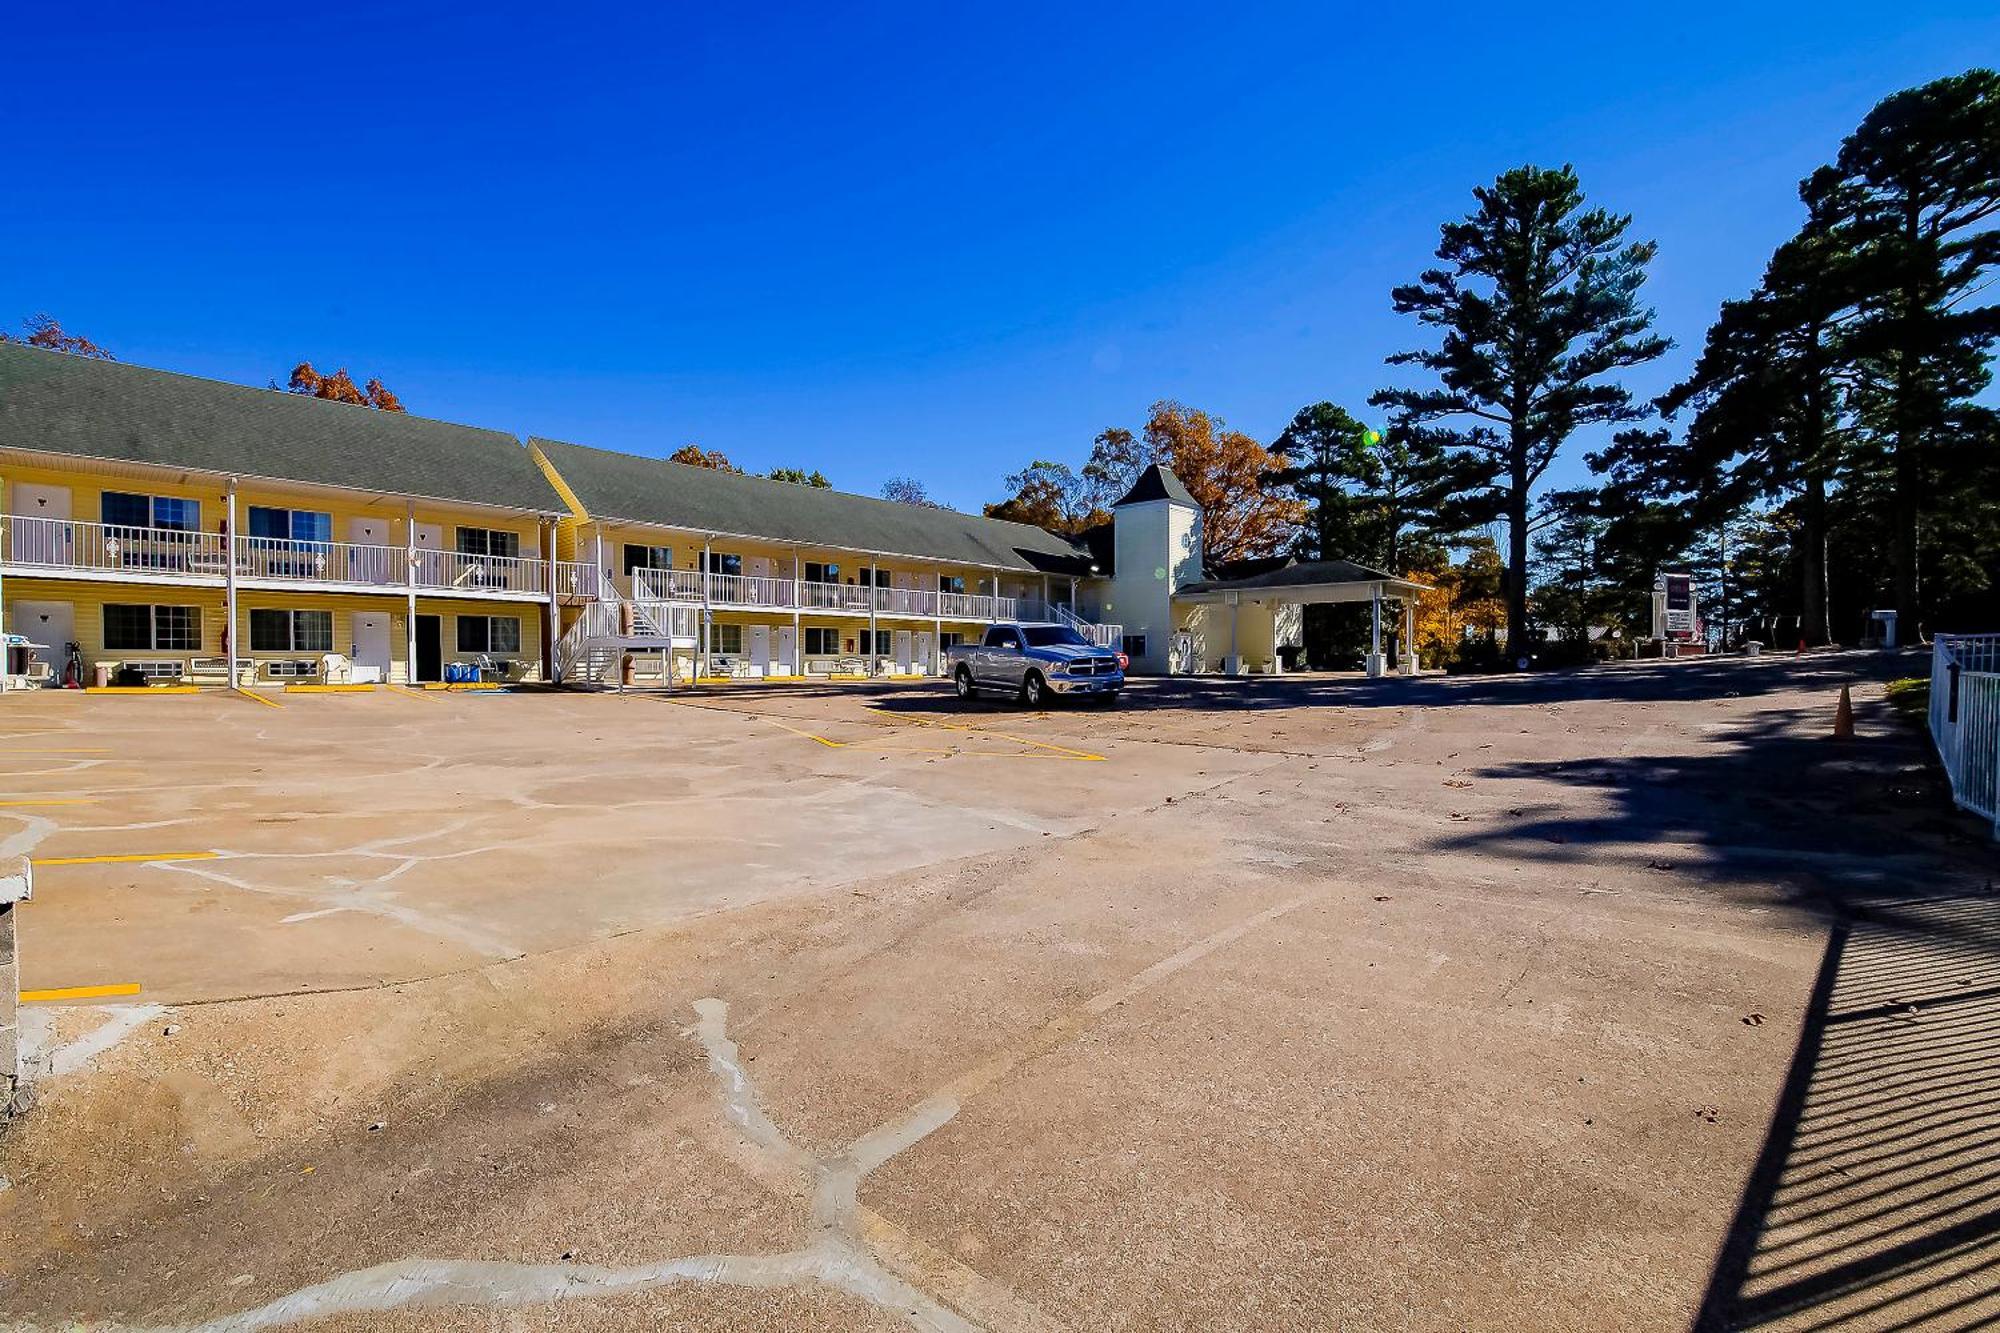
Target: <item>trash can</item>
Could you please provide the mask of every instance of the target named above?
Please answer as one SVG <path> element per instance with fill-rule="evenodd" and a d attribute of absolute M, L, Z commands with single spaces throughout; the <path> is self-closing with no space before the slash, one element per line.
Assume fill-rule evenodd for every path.
<path fill-rule="evenodd" d="M 93 679 L 95 688 L 109 688 L 111 681 L 111 669 L 109 665 L 104 663 L 98 663 L 93 666 Z"/>
<path fill-rule="evenodd" d="M 1749 657 L 1757 657 L 1761 656 L 1764 646 L 1761 642 L 1755 641 L 1749 641 L 1745 643 L 1745 654 Z"/>

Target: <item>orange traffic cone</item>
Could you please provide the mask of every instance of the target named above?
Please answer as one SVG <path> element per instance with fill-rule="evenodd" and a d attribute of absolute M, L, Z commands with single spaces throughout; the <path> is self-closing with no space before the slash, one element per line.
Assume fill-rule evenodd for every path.
<path fill-rule="evenodd" d="M 1833 732 L 1835 739 L 1852 739 L 1854 735 L 1853 713 L 1849 688 L 1843 685 L 1836 712 Z"/>

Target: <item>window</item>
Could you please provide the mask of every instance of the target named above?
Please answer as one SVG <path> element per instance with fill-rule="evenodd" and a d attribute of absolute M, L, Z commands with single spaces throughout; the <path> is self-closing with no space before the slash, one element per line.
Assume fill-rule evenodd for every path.
<path fill-rule="evenodd" d="M 951 632 L 945 632 L 939 635 L 941 651 L 946 651 L 965 642 L 965 636 L 959 633 Z"/>
<path fill-rule="evenodd" d="M 737 656 L 742 654 L 743 626 L 735 624 L 712 624 L 709 629 L 709 647 L 711 653 L 728 656 Z"/>
<path fill-rule="evenodd" d="M 1089 642 L 1076 632 L 1064 626 L 1031 626 L 1023 631 L 1029 646 L 1035 647 L 1052 646 L 1090 646 Z"/>
<path fill-rule="evenodd" d="M 990 648 L 1014 649 L 1019 647 L 1019 637 L 1013 629 L 1006 627 L 995 627 L 988 631 L 983 646 Z"/>
<path fill-rule="evenodd" d="M 944 593 L 964 594 L 966 590 L 965 579 L 961 576 L 939 575 L 939 590 Z"/>
<path fill-rule="evenodd" d="M 838 583 L 840 579 L 840 567 L 837 563 L 809 562 L 804 563 L 804 579 L 809 582 L 828 583 Z"/>
<path fill-rule="evenodd" d="M 740 555 L 721 552 L 704 552 L 702 559 L 701 568 L 707 572 L 729 575 L 740 575 L 742 571 L 742 559 Z"/>
<path fill-rule="evenodd" d="M 521 623 L 519 617 L 481 616 L 459 615 L 456 620 L 458 651 L 462 653 L 519 653 L 521 644 Z"/>
<path fill-rule="evenodd" d="M 251 609 L 250 614 L 250 647 L 253 652 L 285 652 L 324 653 L 333 651 L 332 612 L 321 610 Z"/>
<path fill-rule="evenodd" d="M 305 542 L 325 543 L 331 541 L 331 514 L 323 511 L 306 511 L 253 505 L 248 507 L 248 535 L 252 537 Z"/>
<path fill-rule="evenodd" d="M 672 547 L 627 543 L 623 547 L 623 572 L 629 574 L 636 570 L 671 570 L 673 566 Z"/>
<path fill-rule="evenodd" d="M 510 531 L 461 526 L 456 529 L 457 552 L 464 555 L 513 558 L 519 556 L 520 538 L 518 534 Z"/>
<path fill-rule="evenodd" d="M 863 629 L 860 633 L 861 654 L 866 655 L 888 656 L 893 653 L 893 632 L 884 630 L 874 631 L 871 644 L 871 632 Z"/>
<path fill-rule="evenodd" d="M 1136 659 L 1144 656 L 1146 651 L 1146 637 L 1142 635 L 1125 635 L 1122 639 L 1122 651 L 1129 657 Z"/>
<path fill-rule="evenodd" d="M 872 581 L 873 586 L 882 587 L 890 586 L 890 575 L 888 570 L 861 568 L 857 574 L 857 580 L 860 586 L 870 586 Z"/>
<path fill-rule="evenodd" d="M 833 656 L 841 653 L 840 632 L 838 628 L 809 626 L 804 628 L 804 650 L 806 654 L 814 656 Z"/>
<path fill-rule="evenodd" d="M 110 526 L 153 528 L 180 531 L 198 531 L 200 527 L 200 501 L 182 498 L 107 491 L 100 495 L 100 509 L 102 522 Z"/>
<path fill-rule="evenodd" d="M 199 651 L 201 647 L 200 608 L 191 606 L 106 604 L 104 608 L 104 647 L 112 651 Z"/>

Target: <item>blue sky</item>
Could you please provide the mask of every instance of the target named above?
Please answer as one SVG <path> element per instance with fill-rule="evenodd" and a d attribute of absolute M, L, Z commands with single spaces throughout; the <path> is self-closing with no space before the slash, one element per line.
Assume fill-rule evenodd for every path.
<path fill-rule="evenodd" d="M 587 5 L 440 7 L 415 20 L 395 7 L 18 6 L 0 52 L 9 127 L 0 223 L 0 322 L 46 310 L 132 361 L 261 385 L 303 359 L 381 377 L 421 414 L 654 454 L 694 440 L 751 467 L 816 466 L 853 491 L 908 473 L 960 508 L 1000 497 L 1002 475 L 1035 456 L 1079 461 L 1103 426 L 1140 424 L 1153 399 L 1176 396 L 1268 440 L 1301 404 L 1327 397 L 1358 410 L 1416 329 L 1389 309 L 1389 289 L 1427 264 L 1440 221 L 1467 211 L 1472 186 L 1519 162 L 1574 163 L 1593 201 L 1636 215 L 1634 233 L 1662 246 L 1648 294 L 1679 349 L 1632 384 L 1652 393 L 1685 368 L 1720 300 L 1744 291 L 1797 220 L 1794 188 L 1882 94 L 2000 57 L 2000 13 L 1991 5 L 1827 3 L 1654 7 L 1589 5 L 671 6 L 612 16 Z M 1581 476 L 1581 446 L 1556 480 Z"/>

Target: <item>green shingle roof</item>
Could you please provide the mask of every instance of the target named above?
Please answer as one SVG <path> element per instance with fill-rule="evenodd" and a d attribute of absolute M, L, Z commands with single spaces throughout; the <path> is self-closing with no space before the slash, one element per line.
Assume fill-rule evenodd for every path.
<path fill-rule="evenodd" d="M 0 447 L 96 459 L 158 465 L 269 480 L 319 484 L 371 492 L 555 513 L 565 508 L 520 441 L 506 433 L 16 345 L 0 344 Z"/>
<path fill-rule="evenodd" d="M 1035 526 L 731 473 L 538 438 L 530 442 L 542 450 L 592 518 L 654 524 L 697 532 L 760 538 L 806 546 L 915 557 L 944 563 L 1068 574 L 1089 573 L 1089 556 L 1070 542 Z"/>

